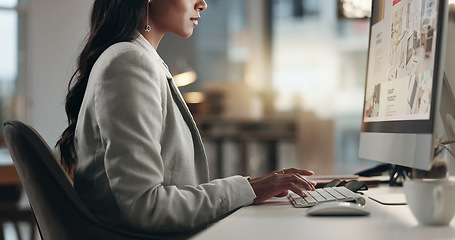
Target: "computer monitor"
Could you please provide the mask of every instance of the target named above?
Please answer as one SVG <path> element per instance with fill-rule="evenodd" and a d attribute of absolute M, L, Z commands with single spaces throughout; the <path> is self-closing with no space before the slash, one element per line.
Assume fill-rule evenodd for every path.
<path fill-rule="evenodd" d="M 437 139 L 454 139 L 455 113 L 455 102 L 449 80 L 455 80 L 444 77 L 448 10 L 448 0 L 373 0 L 371 17 L 367 72 L 361 134 L 360 139 L 359 154 L 361 158 L 379 161 L 405 167 L 427 171 L 432 167 Z"/>

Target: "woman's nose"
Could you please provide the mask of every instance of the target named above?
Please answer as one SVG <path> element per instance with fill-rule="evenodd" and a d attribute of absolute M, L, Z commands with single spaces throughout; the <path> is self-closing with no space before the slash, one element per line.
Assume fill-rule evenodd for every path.
<path fill-rule="evenodd" d="M 199 11 L 200 12 L 201 12 L 207 9 L 207 2 L 206 4 L 205 0 L 201 0 L 203 1 L 200 1 L 196 4 L 195 9 Z"/>

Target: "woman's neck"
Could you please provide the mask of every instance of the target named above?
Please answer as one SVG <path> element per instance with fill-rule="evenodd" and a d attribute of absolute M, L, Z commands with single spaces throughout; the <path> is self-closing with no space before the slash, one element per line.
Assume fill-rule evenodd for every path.
<path fill-rule="evenodd" d="M 154 30 L 148 32 L 144 30 L 141 30 L 140 32 L 144 37 L 152 46 L 156 51 L 162 38 L 164 34 L 157 33 L 153 31 Z"/>

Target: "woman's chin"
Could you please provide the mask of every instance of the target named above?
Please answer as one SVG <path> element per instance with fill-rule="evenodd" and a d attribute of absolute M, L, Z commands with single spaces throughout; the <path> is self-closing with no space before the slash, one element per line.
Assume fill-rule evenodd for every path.
<path fill-rule="evenodd" d="M 187 31 L 175 33 L 177 35 L 183 38 L 187 38 L 191 37 L 193 33 L 193 29 L 189 30 L 191 31 Z"/>

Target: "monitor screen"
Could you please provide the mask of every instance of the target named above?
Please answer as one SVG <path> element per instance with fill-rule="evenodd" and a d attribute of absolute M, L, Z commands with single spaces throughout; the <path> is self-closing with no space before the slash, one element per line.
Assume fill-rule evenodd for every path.
<path fill-rule="evenodd" d="M 370 30 L 370 35 L 362 128 L 360 147 L 360 157 L 375 160 L 421 169 L 428 169 L 432 158 L 436 110 L 438 106 L 438 97 L 443 71 L 443 51 L 442 37 L 445 7 L 447 3 L 443 0 L 373 0 Z"/>

